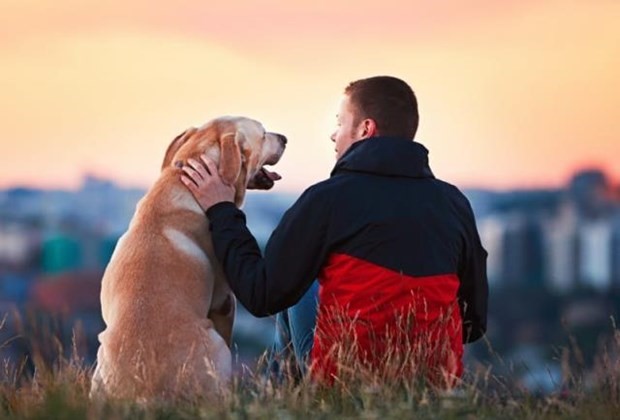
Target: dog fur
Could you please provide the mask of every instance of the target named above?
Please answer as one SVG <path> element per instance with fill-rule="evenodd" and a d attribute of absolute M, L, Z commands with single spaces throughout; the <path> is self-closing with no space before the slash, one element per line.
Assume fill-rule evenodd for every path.
<path fill-rule="evenodd" d="M 181 167 L 190 157 L 199 160 L 199 154 L 205 153 L 217 163 L 221 177 L 236 187 L 235 205 L 242 205 L 247 187 L 268 188 L 274 184 L 262 169 L 263 165 L 277 163 L 283 153 L 286 138 L 276 133 L 267 133 L 259 122 L 241 117 L 223 117 L 211 121 L 200 128 L 190 128 L 173 140 L 166 153 L 159 178 L 138 204 L 127 231 L 119 240 L 102 279 L 101 303 L 106 329 L 100 334 L 96 368 L 91 382 L 91 397 L 107 397 L 144 401 L 199 397 L 215 397 L 228 387 L 232 374 L 231 339 L 235 308 L 235 299 L 227 284 L 222 268 L 215 255 L 205 214 L 190 192 L 181 182 Z"/>

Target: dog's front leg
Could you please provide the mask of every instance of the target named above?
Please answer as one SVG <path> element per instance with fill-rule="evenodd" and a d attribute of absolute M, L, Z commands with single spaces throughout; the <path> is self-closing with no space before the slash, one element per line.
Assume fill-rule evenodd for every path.
<path fill-rule="evenodd" d="M 223 304 L 216 308 L 211 308 L 208 314 L 208 318 L 213 322 L 215 329 L 218 333 L 225 341 L 230 349 L 232 345 L 232 333 L 235 313 L 236 311 L 236 299 L 232 292 L 228 292 L 227 296 L 224 300 Z"/>

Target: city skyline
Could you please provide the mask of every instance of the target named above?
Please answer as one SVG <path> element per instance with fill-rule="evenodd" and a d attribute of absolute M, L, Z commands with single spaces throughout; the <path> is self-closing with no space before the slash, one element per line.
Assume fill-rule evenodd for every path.
<path fill-rule="evenodd" d="M 274 191 L 298 191 L 329 176 L 334 160 L 333 144 L 329 140 L 340 95 L 348 81 L 377 74 L 391 74 L 409 81 L 419 98 L 421 121 L 417 139 L 430 149 L 430 164 L 437 176 L 462 187 L 505 189 L 520 187 L 556 187 L 566 184 L 573 172 L 590 167 L 602 168 L 614 183 L 620 182 L 620 166 L 613 160 L 620 155 L 617 121 L 620 116 L 620 26 L 620 3 L 610 1 L 584 2 L 534 1 L 414 2 L 322 1 L 290 4 L 281 0 L 270 0 L 259 5 L 238 0 L 220 4 L 183 0 L 171 5 L 143 1 L 119 2 L 6 0 L 0 20 L 0 106 L 3 126 L 0 189 L 16 184 L 50 188 L 76 188 L 86 172 L 130 186 L 148 187 L 155 181 L 168 141 L 190 125 L 199 125 L 218 115 L 247 115 L 262 121 L 268 129 L 287 134 L 290 146 L 276 170 L 284 176 Z"/>
<path fill-rule="evenodd" d="M 489 254 L 487 272 L 490 284 L 497 286 L 521 286 L 546 287 L 561 292 L 566 292 L 585 285 L 602 291 L 620 286 L 620 266 L 617 262 L 620 255 L 620 187 L 610 184 L 604 172 L 592 170 L 573 174 L 571 181 L 560 189 L 499 191 L 487 190 L 462 190 L 472 205 L 483 245 Z M 0 189 L 0 274 L 35 266 L 45 273 L 101 269 L 105 266 L 119 236 L 126 230 L 136 205 L 146 190 L 125 188 L 109 180 L 88 176 L 79 190 Z M 296 198 L 296 194 L 250 192 L 245 207 L 248 226 L 262 247 L 266 243 L 282 214 Z"/>

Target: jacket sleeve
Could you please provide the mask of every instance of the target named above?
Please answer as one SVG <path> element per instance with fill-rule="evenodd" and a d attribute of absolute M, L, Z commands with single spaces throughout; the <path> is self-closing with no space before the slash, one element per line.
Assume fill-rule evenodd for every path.
<path fill-rule="evenodd" d="M 486 270 L 487 252 L 482 246 L 477 229 L 473 211 L 467 199 L 462 195 L 459 208 L 465 225 L 464 244 L 459 270 L 460 285 L 459 292 L 460 304 L 463 321 L 463 343 L 468 343 L 476 341 L 486 333 L 487 325 L 488 283 Z"/>
<path fill-rule="evenodd" d="M 317 277 L 327 254 L 328 245 L 326 238 L 329 213 L 324 202 L 317 201 L 317 197 L 308 189 L 284 215 L 268 241 L 263 258 L 255 239 L 246 226 L 245 214 L 231 203 L 219 203 L 207 210 L 214 249 L 217 257 L 222 264 L 230 287 L 243 305 L 255 316 L 266 316 L 276 313 L 293 305 L 300 299 Z"/>

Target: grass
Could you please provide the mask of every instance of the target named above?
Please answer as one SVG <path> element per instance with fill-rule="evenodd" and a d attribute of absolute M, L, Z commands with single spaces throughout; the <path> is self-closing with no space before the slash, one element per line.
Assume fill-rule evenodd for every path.
<path fill-rule="evenodd" d="M 535 395 L 520 387 L 509 377 L 496 376 L 490 366 L 478 365 L 470 368 L 459 385 L 451 391 L 437 390 L 422 381 L 403 376 L 397 378 L 372 374 L 358 366 L 328 387 L 319 385 L 309 380 L 296 381 L 286 376 L 277 384 L 264 376 L 264 357 L 256 366 L 246 367 L 236 375 L 230 393 L 216 404 L 199 398 L 174 404 L 158 404 L 143 406 L 126 400 L 90 401 L 88 397 L 92 367 L 86 365 L 78 355 L 78 340 L 74 339 L 72 349 L 63 349 L 53 337 L 38 349 L 34 346 L 33 359 L 16 366 L 5 364 L 0 385 L 0 418 L 31 419 L 100 419 L 209 419 L 338 418 L 392 419 L 413 418 L 482 418 L 522 418 L 545 419 L 570 418 L 615 419 L 620 417 L 620 332 L 614 325 L 612 337 L 600 346 L 594 365 L 586 369 L 575 341 L 559 353 L 563 371 L 560 391 L 549 395 Z M 57 357 L 48 363 L 42 352 L 43 347 L 55 346 Z M 34 366 L 34 373 L 27 373 L 26 366 Z"/>
<path fill-rule="evenodd" d="M 620 412 L 617 397 L 611 398 L 611 394 L 597 390 L 545 397 L 537 397 L 518 392 L 511 394 L 485 393 L 470 384 L 457 392 L 443 395 L 422 387 L 392 386 L 381 388 L 357 385 L 351 386 L 337 385 L 331 388 L 321 388 L 309 383 L 284 383 L 276 387 L 248 373 L 236 379 L 230 396 L 218 405 L 208 404 L 199 400 L 172 405 L 140 406 L 130 402 L 116 401 L 90 402 L 87 397 L 89 372 L 81 367 L 69 364 L 60 370 L 39 375 L 18 385 L 2 384 L 0 417 L 7 418 L 49 419 L 110 418 L 117 419 L 252 418 L 398 418 L 581 418 L 589 417 L 599 419 L 616 418 Z"/>

